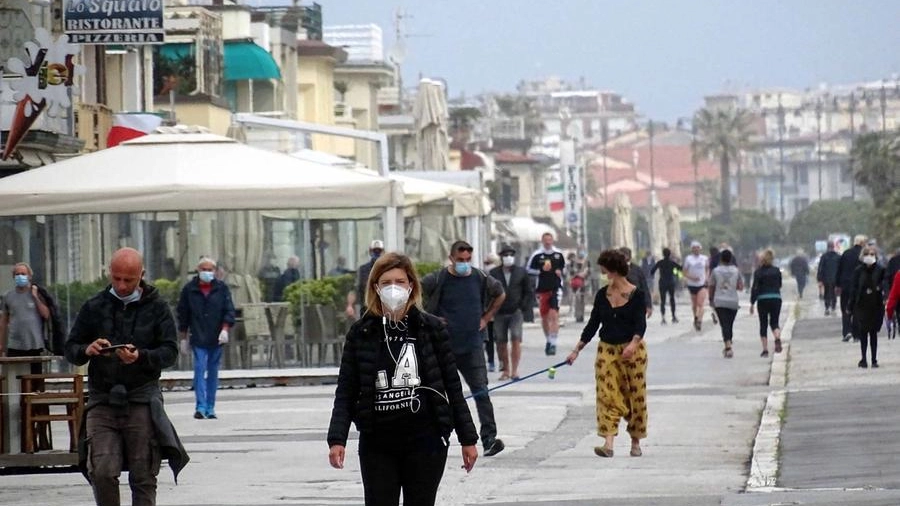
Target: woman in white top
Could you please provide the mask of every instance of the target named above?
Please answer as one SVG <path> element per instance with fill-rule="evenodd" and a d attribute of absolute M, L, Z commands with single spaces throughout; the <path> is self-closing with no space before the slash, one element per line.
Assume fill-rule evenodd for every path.
<path fill-rule="evenodd" d="M 701 325 L 707 293 L 706 287 L 709 271 L 709 262 L 708 257 L 700 253 L 702 245 L 697 241 L 691 242 L 691 253 L 684 258 L 683 265 L 683 269 L 691 299 L 692 310 L 694 317 L 694 327 L 696 331 L 701 331 Z"/>
<path fill-rule="evenodd" d="M 733 325 L 739 306 L 739 298 L 738 293 L 743 290 L 743 283 L 741 275 L 738 269 L 734 264 L 734 255 L 729 249 L 723 249 L 720 254 L 720 263 L 711 273 L 709 281 L 709 288 L 710 302 L 719 318 L 724 345 L 723 356 L 731 359 L 733 355 L 732 347 Z"/>

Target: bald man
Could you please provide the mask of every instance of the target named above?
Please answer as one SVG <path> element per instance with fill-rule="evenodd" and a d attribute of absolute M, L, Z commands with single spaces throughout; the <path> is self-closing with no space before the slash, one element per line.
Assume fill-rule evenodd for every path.
<path fill-rule="evenodd" d="M 89 401 L 86 406 L 79 445 L 79 465 L 93 487 L 97 506 L 120 506 L 119 476 L 125 465 L 128 471 L 133 506 L 151 506 L 156 504 L 157 476 L 162 458 L 166 458 L 176 476 L 189 460 L 165 411 L 159 381 L 162 369 L 175 365 L 178 352 L 175 323 L 171 311 L 154 286 L 143 281 L 144 267 L 141 253 L 131 248 L 121 248 L 114 253 L 109 264 L 110 285 L 87 301 L 79 311 L 65 346 L 65 358 L 76 365 L 88 364 Z"/>

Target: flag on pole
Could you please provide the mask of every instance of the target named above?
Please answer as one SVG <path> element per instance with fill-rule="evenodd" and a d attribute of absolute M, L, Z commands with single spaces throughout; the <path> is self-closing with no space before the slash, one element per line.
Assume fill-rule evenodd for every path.
<path fill-rule="evenodd" d="M 564 194 L 564 187 L 562 182 L 548 186 L 547 190 L 548 194 L 549 210 L 552 212 L 563 211 L 565 207 Z"/>
<path fill-rule="evenodd" d="M 113 125 L 109 132 L 107 140 L 107 147 L 113 147 L 125 141 L 149 134 L 162 124 L 163 118 L 157 115 L 150 113 L 122 113 L 113 115 Z"/>

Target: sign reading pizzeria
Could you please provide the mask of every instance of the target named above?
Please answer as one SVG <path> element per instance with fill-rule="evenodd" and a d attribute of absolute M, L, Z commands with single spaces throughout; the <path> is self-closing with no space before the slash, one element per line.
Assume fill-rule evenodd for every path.
<path fill-rule="evenodd" d="M 64 8 L 64 17 L 63 21 L 64 31 L 72 43 L 91 44 L 164 44 L 163 9 L 164 0 L 63 0 Z"/>

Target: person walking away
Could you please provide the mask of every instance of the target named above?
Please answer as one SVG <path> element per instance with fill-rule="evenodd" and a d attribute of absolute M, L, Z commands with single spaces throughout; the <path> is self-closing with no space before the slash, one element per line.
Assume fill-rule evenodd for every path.
<path fill-rule="evenodd" d="M 829 241 L 827 245 L 827 250 L 820 258 L 817 270 L 816 278 L 822 294 L 825 308 L 824 313 L 827 316 L 832 314 L 836 314 L 836 289 L 838 268 L 840 261 L 840 256 L 835 250 L 834 242 Z"/>
<path fill-rule="evenodd" d="M 842 253 L 838 266 L 837 277 L 837 285 L 836 293 L 840 298 L 840 303 L 842 319 L 842 341 L 847 342 L 855 337 L 853 316 L 849 306 L 853 285 L 853 275 L 857 266 L 860 265 L 860 260 L 863 247 L 868 239 L 865 235 L 856 235 L 854 238 L 854 245 Z"/>
<path fill-rule="evenodd" d="M 215 279 L 216 261 L 208 257 L 204 257 L 197 264 L 197 275 L 182 288 L 176 311 L 178 331 L 181 344 L 181 351 L 186 354 L 192 351 L 194 369 L 193 386 L 195 397 L 194 419 L 216 419 L 215 403 L 218 386 L 218 375 L 224 347 L 229 341 L 229 332 L 235 323 L 235 310 L 230 290 L 224 282 Z"/>
<path fill-rule="evenodd" d="M 637 264 L 632 261 L 631 250 L 627 247 L 622 247 L 618 250 L 622 252 L 629 264 L 629 271 L 627 277 L 628 281 L 639 288 L 645 299 L 645 307 L 647 314 L 647 318 L 651 317 L 653 308 L 652 301 L 652 295 L 650 291 L 648 279 L 643 269 Z"/>
<path fill-rule="evenodd" d="M 349 319 L 354 320 L 362 315 L 357 312 L 356 304 L 359 303 L 362 308 L 367 307 L 367 301 L 364 300 L 366 293 L 366 288 L 370 272 L 374 264 L 384 251 L 384 245 L 382 240 L 373 240 L 370 244 L 368 252 L 370 257 L 369 261 L 359 267 L 357 271 L 357 276 L 355 286 L 355 290 L 351 290 L 347 295 L 345 313 Z"/>
<path fill-rule="evenodd" d="M 798 296 L 802 300 L 810 269 L 809 259 L 801 248 L 791 261 L 789 265 L 789 269 L 797 284 Z"/>
<path fill-rule="evenodd" d="M 595 454 L 602 457 L 614 457 L 614 440 L 618 433 L 620 420 L 624 418 L 627 422 L 627 430 L 631 438 L 630 456 L 637 457 L 642 455 L 640 440 L 647 436 L 648 419 L 646 382 L 647 354 L 644 338 L 646 327 L 646 316 L 645 299 L 639 288 L 627 281 L 629 265 L 621 251 L 611 249 L 603 251 L 598 260 L 601 270 L 609 276 L 609 283 L 596 294 L 591 314 L 573 351 L 567 356 L 566 361 L 572 364 L 598 331 L 600 339 L 595 366 L 598 435 L 604 438 L 604 444 L 594 448 Z"/>
<path fill-rule="evenodd" d="M 855 329 L 860 342 L 861 358 L 857 367 L 864 368 L 869 367 L 866 358 L 867 348 L 870 348 L 871 366 L 875 368 L 879 367 L 877 359 L 877 335 L 881 328 L 884 317 L 883 292 L 885 269 L 877 263 L 877 249 L 873 246 L 867 246 L 862 249 L 861 264 L 855 269 L 850 300 L 850 308 L 856 323 Z"/>
<path fill-rule="evenodd" d="M 695 330 L 700 331 L 702 327 L 702 320 L 704 312 L 707 295 L 707 290 L 706 286 L 709 272 L 709 258 L 701 253 L 701 244 L 697 241 L 691 242 L 691 253 L 686 256 L 683 262 L 684 273 L 691 300 L 692 312 L 694 318 L 693 323 Z"/>
<path fill-rule="evenodd" d="M 709 283 L 709 293 L 710 301 L 718 315 L 724 345 L 723 354 L 724 358 L 733 358 L 732 344 L 733 340 L 733 326 L 739 307 L 739 292 L 743 290 L 743 281 L 738 269 L 734 264 L 734 256 L 732 251 L 724 248 L 720 253 L 719 265 L 711 273 Z"/>
<path fill-rule="evenodd" d="M 330 466 L 343 469 L 350 424 L 354 423 L 359 433 L 359 461 L 366 506 L 399 505 L 401 492 L 404 504 L 428 506 L 435 504 L 437 491 L 446 466 L 450 434 L 455 431 L 462 448 L 463 469 L 470 473 L 476 461 L 478 436 L 465 400 L 446 326 L 435 317 L 421 310 L 421 285 L 411 258 L 397 253 L 386 253 L 374 262 L 362 296 L 367 303 L 361 318 L 352 325 L 346 336 L 327 436 Z M 483 357 L 480 348 L 475 355 Z"/>
<path fill-rule="evenodd" d="M 666 324 L 665 312 L 666 302 L 666 297 L 668 294 L 671 310 L 671 319 L 673 323 L 679 323 L 676 314 L 675 295 L 675 291 L 677 284 L 677 272 L 682 270 L 682 266 L 676 262 L 671 257 L 671 250 L 666 247 L 662 251 L 663 258 L 655 263 L 651 269 L 651 276 L 659 270 L 659 276 L 658 287 L 660 296 L 660 300 L 662 324 Z"/>
<path fill-rule="evenodd" d="M 767 327 L 771 329 L 773 334 L 776 354 L 782 351 L 781 333 L 779 321 L 782 302 L 781 295 L 782 277 L 780 269 L 773 265 L 774 261 L 774 253 L 771 249 L 767 249 L 761 255 L 759 268 L 754 272 L 751 290 L 751 300 L 750 313 L 754 314 L 754 306 L 758 304 L 759 332 L 762 348 L 760 356 L 765 358 L 769 356 L 767 336 L 768 332 Z"/>
<path fill-rule="evenodd" d="M 451 346 L 458 368 L 474 397 L 480 423 L 480 435 L 486 457 L 495 455 L 505 448 L 503 441 L 498 438 L 493 406 L 487 391 L 488 381 L 483 349 L 483 337 L 487 324 L 494 316 L 506 298 L 502 285 L 494 278 L 471 266 L 473 248 L 466 241 L 458 240 L 451 245 L 449 257 L 451 264 L 424 277 L 421 283 L 426 300 L 425 310 L 446 322 L 451 341 Z"/>
<path fill-rule="evenodd" d="M 495 357 L 495 334 L 494 321 L 493 319 L 487 323 L 485 335 L 485 341 L 484 346 L 487 359 L 487 364 L 488 372 L 496 372 Z M 488 273 L 492 269 L 499 265 L 500 261 L 499 256 L 493 253 L 489 253 L 486 258 L 483 264 L 483 272 Z M 505 364 L 501 359 L 501 372 L 504 368 Z"/>
<path fill-rule="evenodd" d="M 526 269 L 529 274 L 538 277 L 535 291 L 539 300 L 539 313 L 541 317 L 542 328 L 545 338 L 545 354 L 549 356 L 556 354 L 556 350 L 559 328 L 559 304 L 561 293 L 563 275 L 565 268 L 565 260 L 561 251 L 554 247 L 554 236 L 548 232 L 541 236 L 542 247 L 534 252 L 528 261 Z"/>
<path fill-rule="evenodd" d="M 570 286 L 573 296 L 573 304 L 575 321 L 580 323 L 584 321 L 585 300 L 586 294 L 590 289 L 588 285 L 591 281 L 590 265 L 585 251 L 580 250 L 575 257 L 570 267 L 571 276 L 570 279 Z"/>
<path fill-rule="evenodd" d="M 127 467 L 133 506 L 152 506 L 156 504 L 157 478 L 161 459 L 167 459 L 177 482 L 177 475 L 190 460 L 165 412 L 159 381 L 162 369 L 175 365 L 178 353 L 175 321 L 168 305 L 155 287 L 145 282 L 142 254 L 133 248 L 122 248 L 113 253 L 109 265 L 109 286 L 85 302 L 78 312 L 65 345 L 65 358 L 77 366 L 88 364 L 88 400 L 82 422 L 79 446 L 79 466 L 91 485 L 97 506 L 120 506 L 119 475 Z"/>
<path fill-rule="evenodd" d="M 521 358 L 521 347 L 523 336 L 524 313 L 529 310 L 534 298 L 533 284 L 526 270 L 522 267 L 515 264 L 516 256 L 516 250 L 510 246 L 503 246 L 500 252 L 501 266 L 491 270 L 489 274 L 500 282 L 505 293 L 506 297 L 494 317 L 494 328 L 498 358 L 505 367 L 498 380 L 519 379 L 518 369 Z"/>

